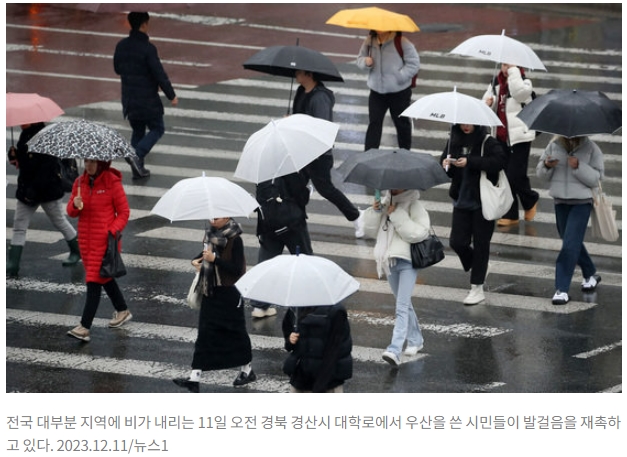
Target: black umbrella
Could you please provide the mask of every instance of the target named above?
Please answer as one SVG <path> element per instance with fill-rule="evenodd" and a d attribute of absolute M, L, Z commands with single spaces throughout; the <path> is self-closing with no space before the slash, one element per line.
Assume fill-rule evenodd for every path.
<path fill-rule="evenodd" d="M 569 138 L 605 133 L 613 133 L 622 126 L 622 111 L 621 106 L 611 100 L 604 94 L 598 91 L 561 90 L 555 89 L 544 95 L 538 97 L 524 107 L 518 116 L 530 129 L 563 136 Z"/>
<path fill-rule="evenodd" d="M 331 60 L 320 52 L 301 46 L 271 46 L 260 51 L 251 57 L 243 64 L 244 68 L 278 76 L 291 77 L 295 77 L 295 70 L 302 70 L 314 73 L 319 81 L 334 81 L 343 82 L 343 78 Z"/>
<path fill-rule="evenodd" d="M 385 151 L 378 149 L 371 149 L 363 153 L 353 154 L 337 169 L 344 181 L 360 184 L 376 189 L 411 189 L 426 190 L 437 185 L 449 182 L 449 178 L 442 167 L 434 157 L 425 153 L 413 152 L 403 149 Z"/>

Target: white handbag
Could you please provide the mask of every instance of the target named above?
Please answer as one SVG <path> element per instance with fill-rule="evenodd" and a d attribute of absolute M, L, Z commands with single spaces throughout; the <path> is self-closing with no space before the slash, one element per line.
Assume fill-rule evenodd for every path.
<path fill-rule="evenodd" d="M 497 184 L 495 185 L 488 179 L 485 171 L 481 171 L 480 184 L 480 195 L 483 217 L 487 220 L 495 220 L 499 219 L 510 210 L 514 200 L 508 180 L 504 170 L 500 170 Z M 483 156 L 484 145 L 488 137 L 487 135 L 482 145 L 481 155 Z"/>
<path fill-rule="evenodd" d="M 197 272 L 193 280 L 188 293 L 186 300 L 189 307 L 196 310 L 200 309 L 202 301 L 202 293 L 199 288 L 197 288 L 198 283 L 200 274 Z"/>
<path fill-rule="evenodd" d="M 612 208 L 612 204 L 609 198 L 602 190 L 600 181 L 597 189 L 593 191 L 593 210 L 591 214 L 591 233 L 593 237 L 601 238 L 607 241 L 614 242 L 619 238 L 619 233 L 616 221 L 616 212 Z"/>

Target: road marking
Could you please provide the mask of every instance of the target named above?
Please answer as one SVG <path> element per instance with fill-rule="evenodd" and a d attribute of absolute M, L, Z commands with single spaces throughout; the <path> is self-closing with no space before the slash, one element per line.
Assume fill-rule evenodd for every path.
<path fill-rule="evenodd" d="M 622 347 L 622 339 L 621 341 L 600 347 L 590 351 L 577 354 L 572 357 L 583 359 L 587 359 L 604 353 L 609 352 L 619 347 Z"/>

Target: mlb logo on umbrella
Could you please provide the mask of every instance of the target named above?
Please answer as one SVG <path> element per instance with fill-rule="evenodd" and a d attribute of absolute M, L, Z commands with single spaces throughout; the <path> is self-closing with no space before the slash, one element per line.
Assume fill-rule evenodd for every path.
<path fill-rule="evenodd" d="M 479 52 L 479 54 L 487 56 L 491 56 L 492 54 L 492 52 L 487 50 L 481 50 L 481 49 L 477 52 Z"/>
<path fill-rule="evenodd" d="M 445 118 L 446 115 L 442 113 L 432 113 L 429 117 L 437 119 L 441 119 Z"/>

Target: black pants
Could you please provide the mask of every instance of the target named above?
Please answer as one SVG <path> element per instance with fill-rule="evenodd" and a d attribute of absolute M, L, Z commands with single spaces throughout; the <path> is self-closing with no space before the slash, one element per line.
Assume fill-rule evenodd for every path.
<path fill-rule="evenodd" d="M 452 225 L 449 242 L 451 248 L 455 251 L 459 258 L 465 271 L 471 271 L 470 283 L 475 285 L 484 284 L 490 253 L 490 243 L 493 232 L 494 232 L 495 222 L 484 219 L 480 208 L 477 210 L 471 211 L 454 208 L 453 212 Z"/>
<path fill-rule="evenodd" d="M 369 97 L 369 123 L 366 134 L 365 145 L 365 150 L 379 148 L 381 140 L 383 124 L 386 113 L 389 109 L 392 120 L 396 128 L 399 148 L 410 150 L 412 139 L 412 126 L 410 117 L 401 117 L 400 115 L 411 103 L 412 92 L 410 86 L 406 89 L 395 93 L 381 94 L 371 90 Z"/>
<path fill-rule="evenodd" d="M 514 145 L 510 148 L 502 143 L 506 149 L 510 151 L 508 164 L 506 169 L 506 173 L 512 192 L 514 200 L 511 209 L 502 217 L 505 219 L 519 220 L 519 212 L 518 199 L 520 199 L 520 203 L 524 211 L 531 209 L 539 200 L 539 194 L 535 191 L 531 189 L 530 181 L 528 175 L 528 165 L 531 146 L 531 141 Z"/>
<path fill-rule="evenodd" d="M 86 328 L 90 329 L 98 308 L 101 296 L 101 292 L 103 287 L 107 295 L 110 299 L 116 311 L 119 312 L 127 310 L 127 305 L 124 297 L 115 279 L 112 280 L 103 285 L 98 283 L 92 282 L 87 282 L 87 292 L 86 301 L 81 320 L 81 325 Z"/>
<path fill-rule="evenodd" d="M 282 254 L 285 247 L 293 255 L 297 253 L 297 247 L 300 253 L 308 255 L 313 255 L 313 251 L 310 236 L 305 222 L 302 227 L 298 229 L 291 229 L 281 235 L 269 234 L 259 235 L 260 247 L 258 253 L 258 263 L 268 260 Z M 252 300 L 250 302 L 251 306 L 264 309 L 268 309 L 270 305 L 266 303 L 259 302 Z"/>
<path fill-rule="evenodd" d="M 341 191 L 334 186 L 331 177 L 331 172 L 334 162 L 332 154 L 326 153 L 307 165 L 304 173 L 311 181 L 315 188 L 321 196 L 329 201 L 336 206 L 341 213 L 345 216 L 347 220 L 352 221 L 356 220 L 359 216 L 359 211 Z"/>

